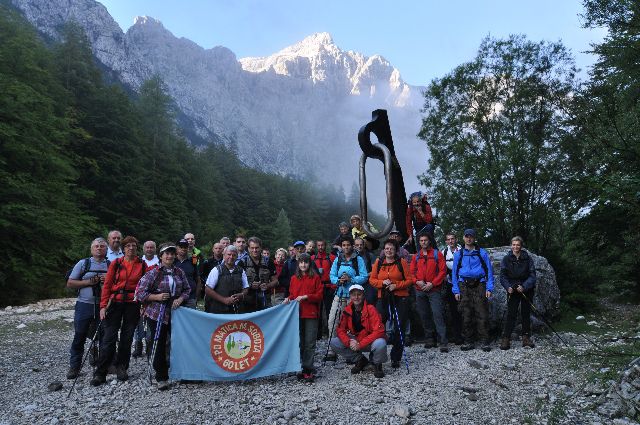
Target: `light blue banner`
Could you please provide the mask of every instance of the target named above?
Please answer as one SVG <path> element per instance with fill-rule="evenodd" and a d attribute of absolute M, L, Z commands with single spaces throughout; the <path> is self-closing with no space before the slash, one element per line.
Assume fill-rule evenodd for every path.
<path fill-rule="evenodd" d="M 243 314 L 211 314 L 183 307 L 172 312 L 171 331 L 170 379 L 222 381 L 244 380 L 301 370 L 299 346 L 299 303 L 291 302 L 253 313 Z"/>

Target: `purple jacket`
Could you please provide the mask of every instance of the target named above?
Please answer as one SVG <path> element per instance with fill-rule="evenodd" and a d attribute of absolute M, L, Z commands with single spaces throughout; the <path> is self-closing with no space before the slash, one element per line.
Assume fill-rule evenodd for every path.
<path fill-rule="evenodd" d="M 166 292 L 171 293 L 171 300 L 181 297 L 184 302 L 188 300 L 191 289 L 184 271 L 177 267 L 173 267 L 171 271 L 167 270 L 163 265 L 161 267 L 150 270 L 141 278 L 136 288 L 135 297 L 138 301 L 142 302 L 145 309 L 144 316 L 156 321 L 158 320 L 162 303 L 155 301 L 147 302 L 148 298 L 151 294 L 165 293 Z M 168 324 L 170 319 L 171 309 L 171 304 L 167 303 L 163 319 L 163 323 Z M 172 275 L 174 286 L 170 285 Z"/>

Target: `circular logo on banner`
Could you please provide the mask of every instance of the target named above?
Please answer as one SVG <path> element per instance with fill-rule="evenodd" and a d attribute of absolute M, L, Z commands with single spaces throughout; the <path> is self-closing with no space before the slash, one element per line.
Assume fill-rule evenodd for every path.
<path fill-rule="evenodd" d="M 210 347 L 212 358 L 220 368 L 229 372 L 238 373 L 246 372 L 251 369 L 257 364 L 263 353 L 264 347 L 264 337 L 260 328 L 254 323 L 250 321 L 236 320 L 224 324 L 218 327 L 213 333 L 211 337 Z"/>

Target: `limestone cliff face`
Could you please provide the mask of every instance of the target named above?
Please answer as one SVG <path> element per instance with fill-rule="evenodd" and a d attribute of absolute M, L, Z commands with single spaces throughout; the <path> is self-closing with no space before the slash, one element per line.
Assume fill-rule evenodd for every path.
<path fill-rule="evenodd" d="M 371 110 L 381 108 L 388 110 L 399 157 L 406 177 L 412 178 L 426 169 L 427 151 L 416 137 L 420 124 L 421 88 L 409 85 L 402 80 L 400 72 L 379 55 L 368 57 L 356 52 L 340 50 L 327 33 L 313 34 L 296 44 L 267 57 L 237 59 L 234 53 L 224 47 L 205 49 L 187 39 L 176 37 L 158 21 L 149 17 L 138 17 L 132 27 L 124 34 L 103 5 L 93 0 L 12 0 L 13 4 L 46 36 L 58 40 L 61 24 L 74 20 L 86 31 L 96 58 L 125 84 L 136 91 L 147 78 L 157 74 L 163 79 L 169 92 L 197 135 L 203 139 L 236 145 L 241 160 L 250 166 L 282 174 L 307 175 L 312 173 L 348 187 L 357 175 L 357 161 L 359 154 L 356 131 L 370 119 Z"/>

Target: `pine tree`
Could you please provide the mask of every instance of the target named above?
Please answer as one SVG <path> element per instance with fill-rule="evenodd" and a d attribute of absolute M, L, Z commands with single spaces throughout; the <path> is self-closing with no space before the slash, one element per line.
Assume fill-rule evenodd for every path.
<path fill-rule="evenodd" d="M 272 241 L 273 249 L 276 249 L 282 247 L 286 248 L 290 244 L 293 242 L 292 237 L 292 231 L 290 222 L 287 214 L 284 209 L 281 209 L 274 224 L 274 240 Z"/>

